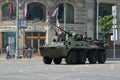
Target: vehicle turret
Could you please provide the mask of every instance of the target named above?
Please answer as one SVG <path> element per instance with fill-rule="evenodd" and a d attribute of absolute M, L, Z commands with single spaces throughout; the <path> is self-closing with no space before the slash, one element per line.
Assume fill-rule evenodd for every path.
<path fill-rule="evenodd" d="M 77 34 L 74 32 L 65 31 L 59 27 L 57 28 L 60 28 L 62 30 L 61 34 L 58 35 L 57 31 L 55 34 L 55 37 L 53 38 L 56 38 L 56 40 L 61 41 L 67 41 L 69 39 L 70 41 L 70 39 L 75 41 L 86 40 L 87 40 L 87 36 L 84 36 L 84 34 L 79 35 L 81 34 Z M 86 34 L 85 33 L 85 35 L 86 35 Z M 59 39 L 57 39 L 57 38 L 58 38 Z"/>

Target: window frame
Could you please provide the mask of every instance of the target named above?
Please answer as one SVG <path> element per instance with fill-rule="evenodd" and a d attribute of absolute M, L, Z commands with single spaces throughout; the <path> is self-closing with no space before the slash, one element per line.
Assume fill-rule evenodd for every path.
<path fill-rule="evenodd" d="M 28 10 L 29 8 L 29 6 L 37 4 L 38 5 L 39 3 L 40 6 L 38 7 L 42 6 L 43 11 L 44 15 L 44 19 L 43 20 L 41 19 L 37 19 L 37 21 L 41 21 L 46 21 L 47 17 L 46 13 L 47 11 L 46 12 L 47 9 L 45 4 L 38 2 L 33 2 L 28 4 L 27 3 Z M 24 18 L 29 21 L 36 21 L 35 19 Z M 45 9 L 45 10 L 44 11 L 44 9 Z M 28 11 L 28 13 L 29 13 L 29 12 Z"/>
<path fill-rule="evenodd" d="M 2 21 L 11 21 L 11 20 L 16 20 L 16 5 L 15 6 L 13 2 L 8 2 L 3 4 L 1 8 L 1 19 Z M 13 11 L 12 18 L 9 17 L 9 13 L 8 14 L 6 19 L 4 19 L 4 15 L 3 14 L 4 14 L 4 11 L 3 11 L 5 7 L 9 7 L 10 4 L 11 3 L 13 4 L 13 7 L 14 7 L 14 11 Z M 9 11 L 8 12 L 9 12 Z M 6 17 L 6 16 L 5 16 Z"/>

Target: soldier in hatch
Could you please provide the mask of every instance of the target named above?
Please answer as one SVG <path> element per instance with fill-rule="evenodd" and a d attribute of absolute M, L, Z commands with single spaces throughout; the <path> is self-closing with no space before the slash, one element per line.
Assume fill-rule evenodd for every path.
<path fill-rule="evenodd" d="M 83 36 L 83 40 L 87 40 L 88 34 L 87 36 L 87 32 L 84 32 Z"/>

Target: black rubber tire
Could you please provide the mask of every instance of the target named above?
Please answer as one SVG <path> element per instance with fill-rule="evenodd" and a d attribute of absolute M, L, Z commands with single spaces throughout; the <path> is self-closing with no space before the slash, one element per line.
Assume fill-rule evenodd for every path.
<path fill-rule="evenodd" d="M 98 56 L 98 63 L 103 64 L 105 63 L 106 59 L 106 55 L 105 51 L 99 51 Z"/>
<path fill-rule="evenodd" d="M 77 61 L 78 64 L 85 64 L 86 60 L 86 53 L 83 51 L 79 51 Z"/>
<path fill-rule="evenodd" d="M 91 51 L 88 56 L 88 60 L 90 64 L 96 64 L 96 63 L 98 59 L 97 52 L 95 51 Z"/>
<path fill-rule="evenodd" d="M 62 58 L 54 58 L 53 60 L 55 64 L 61 64 L 62 60 Z"/>
<path fill-rule="evenodd" d="M 51 64 L 52 62 L 52 58 L 47 57 L 43 57 L 43 62 L 46 64 Z"/>
<path fill-rule="evenodd" d="M 69 64 L 77 64 L 77 55 L 75 51 L 70 51 L 68 54 L 67 58 L 66 59 L 66 63 Z"/>

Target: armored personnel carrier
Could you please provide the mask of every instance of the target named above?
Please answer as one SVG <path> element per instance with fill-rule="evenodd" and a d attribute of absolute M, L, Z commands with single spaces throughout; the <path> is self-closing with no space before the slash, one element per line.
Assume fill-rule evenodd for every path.
<path fill-rule="evenodd" d="M 96 40 L 92 40 L 89 38 L 83 38 L 82 35 L 70 33 L 65 31 L 64 31 L 58 36 L 57 34 L 53 40 L 53 42 L 49 44 L 47 44 L 40 48 L 40 52 L 42 57 L 43 57 L 43 62 L 46 64 L 51 64 L 52 62 L 52 60 L 55 64 L 59 64 L 61 63 L 63 58 L 64 58 L 65 62 L 68 64 L 85 64 L 87 59 L 88 59 L 89 63 L 92 64 L 96 64 L 97 62 L 101 64 L 105 63 L 106 59 L 106 55 L 104 45 L 105 44 L 101 41 Z"/>

